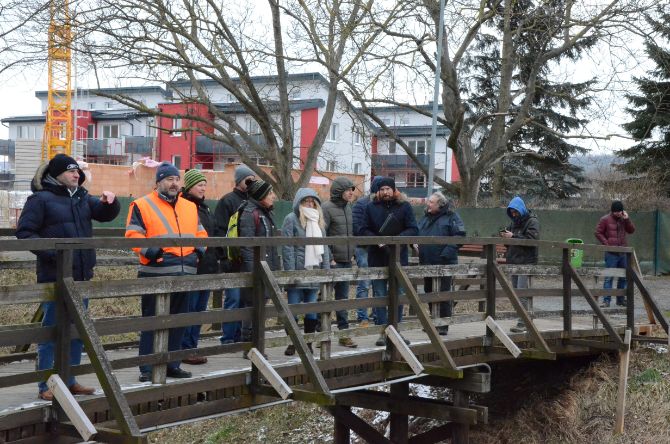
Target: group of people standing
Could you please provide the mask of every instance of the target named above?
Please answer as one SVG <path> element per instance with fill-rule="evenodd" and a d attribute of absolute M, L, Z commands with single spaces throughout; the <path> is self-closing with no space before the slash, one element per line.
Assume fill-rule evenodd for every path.
<path fill-rule="evenodd" d="M 276 196 L 270 184 L 258 178 L 250 168 L 241 164 L 234 170 L 234 190 L 221 197 L 213 214 L 206 203 L 207 178 L 200 170 L 187 170 L 182 178 L 174 165 L 164 162 L 156 169 L 155 190 L 131 202 L 128 213 L 125 237 L 134 239 L 228 237 L 234 224 L 237 237 L 273 237 L 279 233 L 273 212 Z M 356 188 L 349 178 L 339 177 L 333 180 L 329 200 L 325 202 L 311 188 L 300 188 L 295 195 L 292 211 L 282 220 L 281 237 L 324 238 L 336 236 L 466 236 L 465 227 L 452 202 L 438 191 L 427 199 L 424 217 L 417 224 L 413 209 L 403 193 L 398 191 L 393 178 L 376 176 L 372 181 L 369 193 L 354 200 Z M 18 222 L 16 236 L 21 239 L 93 237 L 92 221 L 106 222 L 118 217 L 121 208 L 113 192 L 104 190 L 99 198 L 89 195 L 83 185 L 85 176 L 75 159 L 59 153 L 38 170 L 32 183 L 33 194 L 28 198 Z M 133 248 L 139 259 L 138 277 L 144 278 L 253 271 L 254 248 L 241 246 L 236 253 L 231 248 L 167 247 Z M 265 248 L 265 260 L 272 270 L 304 270 L 359 267 L 384 267 L 389 265 L 391 248 L 383 243 L 368 245 L 343 244 L 330 246 L 324 241 L 321 245 L 291 246 Z M 539 239 L 539 222 L 520 197 L 515 197 L 506 209 L 511 222 L 499 235 L 504 238 Z M 597 239 L 607 245 L 625 245 L 625 234 L 635 231 L 621 202 L 612 204 L 612 213 L 602 219 L 596 232 Z M 458 244 L 436 245 L 423 244 L 416 247 L 421 265 L 450 265 L 458 263 Z M 170 314 L 207 310 L 210 291 L 172 292 L 169 301 Z M 168 338 L 168 351 L 197 348 L 201 326 L 170 328 Z M 95 263 L 95 250 L 74 250 L 72 277 L 78 281 L 91 280 Z M 57 279 L 55 251 L 37 251 L 37 282 L 53 282 Z M 318 284 L 301 283 L 286 286 L 289 304 L 316 302 L 318 296 Z M 221 340 L 223 344 L 251 340 L 251 322 L 223 323 Z M 225 290 L 224 311 L 252 305 L 251 288 L 229 288 Z M 537 247 L 511 245 L 507 251 L 507 264 L 537 264 Z M 388 295 L 388 279 L 358 280 L 355 298 L 367 298 L 371 286 L 374 298 Z M 208 358 L 194 354 L 181 361 L 167 363 L 167 377 L 188 378 L 192 373 L 181 368 L 181 362 L 196 365 L 206 363 Z M 54 344 L 48 341 L 38 344 L 37 369 L 53 368 Z M 140 333 L 139 355 L 153 353 L 153 330 Z M 452 290 L 451 277 L 439 278 L 439 289 L 434 289 L 432 277 L 424 279 L 424 292 Z M 46 301 L 42 306 L 44 326 L 55 326 L 55 303 Z M 141 296 L 142 316 L 155 316 L 155 294 Z M 320 325 L 316 312 L 304 316 L 304 333 L 318 332 Z M 335 300 L 349 299 L 350 281 L 341 281 L 334 285 Z M 387 307 L 375 307 L 371 312 L 375 325 L 386 325 L 388 316 Z M 70 353 L 71 365 L 79 365 L 83 346 L 81 340 L 73 340 Z M 67 384 L 73 394 L 92 394 L 95 389 L 82 386 L 71 377 Z M 336 311 L 338 329 L 345 332 L 349 327 L 348 312 Z M 439 302 L 439 317 L 452 316 L 452 302 Z M 42 381 L 39 385 L 39 398 L 52 401 L 54 395 Z M 359 326 L 369 326 L 368 309 L 357 309 Z M 151 381 L 151 365 L 141 365 L 139 381 Z M 513 276 L 514 288 L 528 288 L 528 276 Z M 356 343 L 350 335 L 340 334 L 339 345 L 356 348 Z M 605 258 L 607 266 L 620 266 L 622 254 Z M 400 246 L 400 264 L 408 265 L 408 246 Z M 293 355 L 296 349 L 291 345 L 285 349 L 285 355 Z M 438 327 L 439 334 L 447 335 L 447 325 Z M 384 345 L 387 339 L 382 334 L 375 344 Z M 515 331 L 526 331 L 520 321 Z M 400 322 L 403 309 L 400 305 L 398 316 Z M 529 310 L 529 299 L 522 299 Z"/>

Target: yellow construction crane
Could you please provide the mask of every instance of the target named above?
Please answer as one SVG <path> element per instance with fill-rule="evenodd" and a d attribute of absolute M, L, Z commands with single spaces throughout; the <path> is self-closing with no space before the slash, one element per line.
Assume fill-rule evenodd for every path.
<path fill-rule="evenodd" d="M 69 0 L 50 0 L 50 20 L 48 42 L 48 106 L 42 146 L 42 160 L 48 160 L 60 152 L 72 156 L 73 129 L 71 110 L 72 106 L 71 73 L 71 62 L 72 40 L 71 19 L 69 5 Z"/>

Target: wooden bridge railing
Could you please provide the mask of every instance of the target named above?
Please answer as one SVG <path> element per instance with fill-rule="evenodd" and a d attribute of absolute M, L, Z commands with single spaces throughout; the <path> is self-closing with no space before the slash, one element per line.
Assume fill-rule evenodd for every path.
<path fill-rule="evenodd" d="M 462 373 L 434 326 L 491 318 L 496 319 L 496 304 L 500 290 L 509 299 L 517 316 L 524 321 L 536 349 L 525 351 L 524 356 L 546 359 L 556 358 L 520 301 L 520 297 L 562 296 L 563 343 L 579 346 L 624 349 L 626 345 L 595 299 L 601 295 L 625 295 L 627 302 L 627 327 L 634 329 L 634 287 L 638 286 L 642 298 L 667 333 L 669 327 L 666 319 L 629 260 L 627 269 L 584 268 L 577 270 L 570 264 L 570 249 L 580 249 L 598 253 L 613 251 L 632 256 L 632 248 L 568 244 L 556 242 L 475 238 L 377 237 L 343 238 L 338 237 L 323 239 L 268 238 L 240 239 L 153 239 L 145 240 L 110 238 L 74 239 L 0 240 L 0 251 L 57 250 L 57 283 L 7 286 L 0 286 L 0 305 L 56 301 L 58 325 L 74 325 L 70 328 L 44 327 L 33 324 L 0 326 L 0 347 L 55 340 L 56 344 L 56 360 L 54 369 L 0 377 L 0 388 L 44 380 L 56 372 L 64 379 L 70 374 L 77 375 L 95 372 L 109 401 L 121 435 L 129 437 L 140 437 L 139 429 L 112 370 L 147 364 L 153 365 L 153 383 L 164 383 L 166 364 L 195 354 L 203 356 L 257 349 L 262 354 L 269 340 L 274 345 L 293 343 L 312 384 L 313 394 L 297 392 L 296 398 L 329 400 L 332 396 L 311 353 L 307 350 L 306 342 L 321 341 L 321 359 L 329 359 L 331 340 L 339 335 L 359 335 L 385 332 L 385 328 L 415 327 L 416 323 L 398 324 L 397 309 L 400 304 L 409 304 L 417 315 L 418 323 L 428 336 L 441 365 L 424 365 L 426 373 L 455 378 L 462 377 Z M 254 272 L 244 273 L 77 282 L 71 276 L 72 251 L 84 248 L 127 249 L 166 246 L 252 246 L 254 250 Z M 271 271 L 264 260 L 264 249 L 283 245 L 338 244 L 370 245 L 382 242 L 390 248 L 389 267 L 296 271 Z M 169 327 L 251 320 L 253 328 L 251 342 L 201 347 L 194 350 L 167 351 L 167 334 Z M 197 313 L 169 314 L 166 302 L 170 292 L 225 289 L 228 288 L 253 288 L 253 307 L 234 310 L 216 309 Z M 486 254 L 486 263 L 450 265 L 402 266 L 399 259 L 400 246 L 408 244 L 456 244 L 481 245 Z M 327 321 L 332 311 L 384 306 L 388 308 L 388 325 L 354 329 L 338 332 L 331 331 L 329 322 L 324 323 L 322 332 L 301 334 L 293 315 L 317 312 Z M 83 299 L 134 297 L 144 294 L 158 294 L 156 316 L 92 319 L 84 308 Z M 108 361 L 99 336 L 146 330 L 155 330 L 154 354 Z M 540 246 L 541 250 L 558 249 L 562 250 L 562 262 L 559 266 L 502 265 L 496 262 L 496 247 L 502 245 Z M 613 345 L 583 341 L 572 337 L 572 297 L 584 297 L 594 314 L 606 329 Z M 352 282 L 371 279 L 389 279 L 388 297 L 332 301 L 332 285 L 337 282 Z M 417 294 L 413 280 L 427 277 L 438 278 L 447 276 L 469 277 L 478 276 L 479 289 Z M 432 318 L 423 304 L 431 302 L 485 300 L 485 313 L 454 316 L 449 320 Z M 323 295 L 319 302 L 287 305 L 280 286 L 296 283 L 320 283 Z M 563 284 L 561 289 L 514 289 L 508 278 L 509 274 L 562 275 Z M 628 287 L 623 290 L 588 289 L 583 278 L 594 276 L 628 277 Z M 75 337 L 82 338 L 92 363 L 69 367 L 69 341 Z M 289 337 L 265 339 L 265 319 L 279 317 Z M 398 349 L 388 340 L 387 350 L 388 368 L 408 367 L 398 358 Z M 256 364 L 252 368 L 252 391 L 267 392 Z M 487 326 L 485 346 L 495 346 L 494 332 Z M 270 297 L 272 305 L 265 305 L 265 295 Z"/>

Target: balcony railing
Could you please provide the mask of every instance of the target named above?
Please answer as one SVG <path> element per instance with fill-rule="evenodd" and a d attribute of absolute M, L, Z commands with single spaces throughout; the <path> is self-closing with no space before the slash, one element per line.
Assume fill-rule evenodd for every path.
<path fill-rule="evenodd" d="M 196 137 L 196 154 L 236 154 L 239 152 L 230 145 L 223 142 L 213 140 L 209 137 L 200 135 Z M 259 134 L 250 136 L 255 143 L 261 145 L 265 143 L 263 136 Z M 234 137 L 237 143 L 242 147 L 246 148 L 247 144 L 241 136 L 237 135 Z"/>
<path fill-rule="evenodd" d="M 376 170 L 403 169 L 412 169 L 417 167 L 410 157 L 405 154 L 374 154 L 371 156 L 372 168 Z M 416 156 L 420 163 L 427 167 L 429 163 L 430 155 L 426 154 L 418 154 Z"/>
<path fill-rule="evenodd" d="M 85 156 L 125 156 L 129 154 L 150 155 L 152 154 L 155 142 L 155 138 L 151 137 L 135 136 L 124 136 L 120 138 L 87 139 L 83 139 Z"/>
<path fill-rule="evenodd" d="M 12 140 L 0 140 L 0 155 L 12 157 L 13 158 L 15 154 L 15 142 Z"/>

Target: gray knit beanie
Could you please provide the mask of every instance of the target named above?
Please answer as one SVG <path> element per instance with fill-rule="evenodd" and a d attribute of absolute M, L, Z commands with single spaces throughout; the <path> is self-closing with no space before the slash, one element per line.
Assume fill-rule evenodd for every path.
<path fill-rule="evenodd" d="M 256 176 L 256 173 L 244 164 L 240 164 L 235 170 L 234 175 L 235 185 L 237 185 L 247 177 L 252 176 Z"/>

